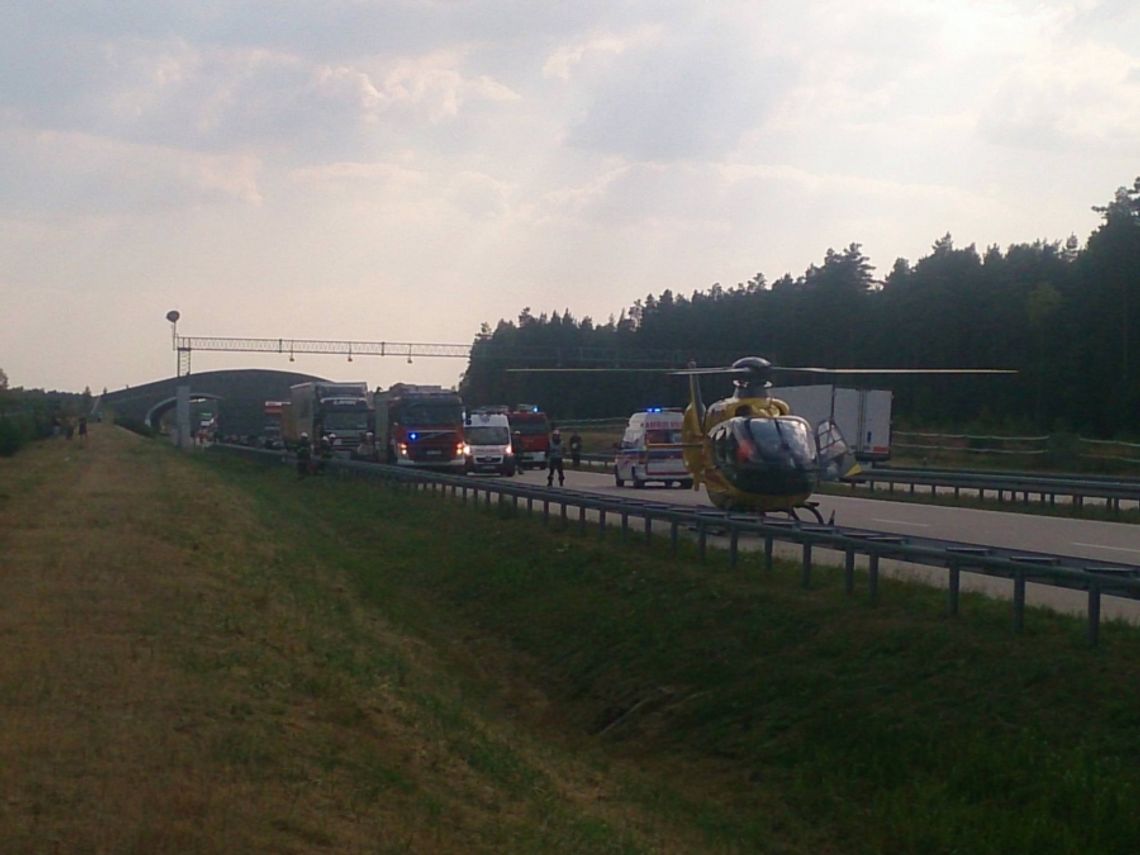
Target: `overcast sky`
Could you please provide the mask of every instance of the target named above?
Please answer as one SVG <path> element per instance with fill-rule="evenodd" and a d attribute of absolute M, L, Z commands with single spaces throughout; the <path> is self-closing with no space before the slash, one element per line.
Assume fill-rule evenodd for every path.
<path fill-rule="evenodd" d="M 175 364 L 166 312 L 178 308 L 182 335 L 466 343 L 484 322 L 562 309 L 603 322 L 643 296 L 801 273 L 833 248 L 858 242 L 882 276 L 899 256 L 917 260 L 947 231 L 959 246 L 1086 238 L 1100 220 L 1091 209 L 1140 174 L 1140 3 L 1135 0 L 710 0 L 703 1 L 367 0 L 6 0 L 0 38 L 0 364 L 14 385 L 97 392 L 172 376 Z M 272 366 L 386 386 L 397 381 L 455 383 L 464 361 L 263 357 L 195 352 L 194 370 Z"/>

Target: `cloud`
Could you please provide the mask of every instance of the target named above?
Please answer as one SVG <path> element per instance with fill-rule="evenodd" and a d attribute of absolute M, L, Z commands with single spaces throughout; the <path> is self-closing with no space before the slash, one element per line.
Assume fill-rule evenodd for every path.
<path fill-rule="evenodd" d="M 121 142 L 77 132 L 35 131 L 10 131 L 0 136 L 9 155 L 0 161 L 0 182 L 6 189 L 2 205 L 8 216 L 41 217 L 63 212 L 70 216 L 146 215 L 150 211 L 179 209 L 202 204 L 259 204 L 263 201 L 258 179 L 263 165 L 257 157 L 244 154 L 215 154 L 192 152 L 168 147 Z"/>
<path fill-rule="evenodd" d="M 1136 152 L 1140 147 L 1140 85 L 1133 57 L 1100 45 L 1082 45 L 1065 49 L 1053 49 L 1048 56 L 1040 54 L 1009 70 L 999 79 L 979 118 L 979 129 L 985 138 L 1001 145 L 1022 149 L 1050 149 L 1090 155 L 1097 151 Z"/>
<path fill-rule="evenodd" d="M 794 71 L 780 59 L 754 55 L 745 39 L 723 31 L 712 34 L 675 31 L 650 43 L 638 42 L 607 59 L 603 72 L 590 75 L 591 101 L 583 118 L 568 130 L 567 143 L 576 147 L 637 160 L 665 160 L 717 157 L 730 150 L 744 132 L 762 123 L 775 100 L 794 78 Z"/>

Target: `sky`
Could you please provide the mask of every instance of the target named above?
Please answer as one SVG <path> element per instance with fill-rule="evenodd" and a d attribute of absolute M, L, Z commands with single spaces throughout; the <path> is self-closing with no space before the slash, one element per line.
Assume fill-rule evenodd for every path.
<path fill-rule="evenodd" d="M 565 309 L 602 323 L 643 297 L 798 274 L 856 242 L 883 277 L 898 257 L 918 260 L 947 232 L 959 247 L 1087 238 L 1116 189 L 1140 175 L 1140 3 L 1135 0 L 630 0 L 321 0 L 7 0 L 0 36 L 0 364 L 13 386 L 95 392 L 167 378 L 177 370 L 167 312 L 179 310 L 181 335 L 469 344 L 484 323 Z M 466 365 L 463 359 L 299 357 L 194 351 L 193 371 L 254 367 L 296 370 L 340 380 L 455 384 Z"/>

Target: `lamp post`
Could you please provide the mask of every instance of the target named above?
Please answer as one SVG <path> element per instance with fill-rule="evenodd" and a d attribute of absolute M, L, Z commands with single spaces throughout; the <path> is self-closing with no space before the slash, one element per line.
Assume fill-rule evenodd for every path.
<path fill-rule="evenodd" d="M 180 375 L 180 359 L 177 352 L 177 323 L 180 317 L 180 313 L 176 310 L 171 310 L 166 315 L 166 319 L 170 322 L 172 331 L 172 348 L 176 353 L 176 377 Z"/>
<path fill-rule="evenodd" d="M 176 428 L 172 435 L 175 442 L 182 449 L 191 448 L 190 416 L 190 389 L 188 380 L 186 384 L 179 384 L 176 391 Z M 166 319 L 171 323 L 172 331 L 172 345 L 176 353 L 176 378 L 182 378 L 182 349 L 178 346 L 177 323 L 181 314 L 176 310 L 171 310 L 166 315 Z M 187 349 L 187 364 L 185 373 L 189 375 L 189 352 Z"/>
<path fill-rule="evenodd" d="M 180 347 L 178 342 L 177 331 L 177 323 L 180 318 L 180 313 L 176 310 L 171 310 L 166 315 L 166 319 L 172 324 L 172 346 L 176 353 L 176 377 L 180 377 L 184 374 L 188 375 L 190 372 L 190 346 Z"/>

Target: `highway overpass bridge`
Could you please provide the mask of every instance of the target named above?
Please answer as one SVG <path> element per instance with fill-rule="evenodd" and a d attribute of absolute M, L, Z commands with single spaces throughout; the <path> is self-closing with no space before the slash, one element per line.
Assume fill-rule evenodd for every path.
<path fill-rule="evenodd" d="M 243 437 L 262 434 L 265 422 L 264 403 L 270 400 L 287 400 L 290 396 L 290 386 L 323 378 L 295 372 L 259 369 L 237 369 L 197 373 L 158 381 L 103 394 L 96 402 L 93 409 L 93 416 L 113 415 L 115 419 L 158 428 L 164 415 L 175 410 L 178 386 L 189 385 L 191 401 L 217 401 L 215 409 L 222 435 Z"/>

